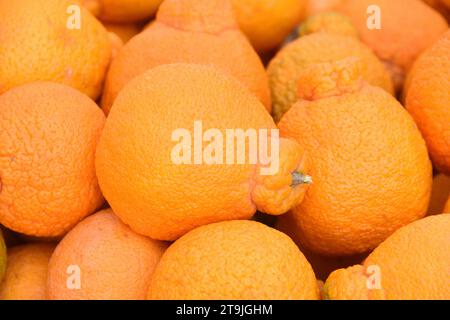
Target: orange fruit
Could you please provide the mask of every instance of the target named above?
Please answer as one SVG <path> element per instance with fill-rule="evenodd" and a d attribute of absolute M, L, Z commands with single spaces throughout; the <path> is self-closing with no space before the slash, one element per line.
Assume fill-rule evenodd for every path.
<path fill-rule="evenodd" d="M 249 39 L 255 49 L 259 52 L 266 52 L 276 48 L 283 43 L 285 39 L 294 29 L 298 25 L 305 14 L 306 4 L 307 0 L 232 0 L 233 8 L 240 28 Z"/>
<path fill-rule="evenodd" d="M 46 237 L 56 236 L 64 233 L 84 217 L 97 209 L 103 202 L 95 173 L 94 160 L 96 146 L 106 117 L 91 99 L 76 90 L 64 85 L 47 82 L 36 82 L 14 88 L 0 96 L 0 223 L 15 231 L 35 236 Z"/>
<path fill-rule="evenodd" d="M 448 29 L 448 25 L 444 18 L 437 12 L 419 0 L 344 0 L 337 10 L 346 15 L 351 19 L 358 30 L 362 41 L 370 47 L 375 53 L 386 65 L 391 74 L 397 89 L 401 89 L 406 74 L 419 54 L 432 44 Z M 368 6 L 375 5 L 380 8 L 381 15 L 380 19 L 381 25 L 379 29 L 368 28 L 368 21 L 370 22 L 374 16 L 373 14 L 368 14 Z"/>
<path fill-rule="evenodd" d="M 84 6 L 102 21 L 115 22 L 123 23 L 124 22 L 137 22 L 151 18 L 156 12 L 163 0 L 80 0 Z"/>
<path fill-rule="evenodd" d="M 141 32 L 142 28 L 143 27 L 139 24 L 135 23 L 104 23 L 105 28 L 110 32 L 114 33 L 116 35 L 121 39 L 124 44 L 126 43 L 132 38 L 136 35 Z"/>
<path fill-rule="evenodd" d="M 309 179 L 305 176 L 308 163 L 299 145 L 294 140 L 272 138 L 272 130 L 276 130 L 276 126 L 262 104 L 237 81 L 212 67 L 184 64 L 172 64 L 151 69 L 128 84 L 120 93 L 109 116 L 97 150 L 96 169 L 102 191 L 116 214 L 135 231 L 155 239 L 174 240 L 190 230 L 201 225 L 225 220 L 250 219 L 257 210 L 276 215 L 284 213 L 302 200 Z M 245 150 L 238 148 L 233 130 L 227 134 L 228 129 L 258 134 L 267 140 L 270 144 L 279 142 L 279 166 L 276 168 L 276 157 L 272 163 L 274 171 L 266 174 L 261 170 L 269 168 L 261 162 L 261 157 L 251 162 L 250 144 L 242 140 Z M 190 144 L 200 134 L 200 141 L 211 128 L 216 135 L 202 145 L 205 149 L 189 150 Z M 213 159 L 202 159 L 211 147 L 215 150 Z M 252 150 L 262 152 L 264 141 L 258 139 L 261 144 Z M 192 133 L 195 137 L 177 136 L 181 129 L 187 136 Z M 244 161 L 237 163 L 238 157 L 245 157 Z M 178 159 L 174 156 L 182 155 L 183 159 Z M 178 148 L 183 143 L 183 150 Z"/>
<path fill-rule="evenodd" d="M 305 36 L 309 34 L 320 32 L 325 32 L 334 34 L 359 38 L 359 34 L 355 27 L 350 20 L 345 16 L 341 14 L 334 12 L 324 12 L 311 16 L 302 23 L 298 28 L 298 32 L 300 36 Z"/>
<path fill-rule="evenodd" d="M 432 186 L 432 190 L 429 208 L 428 209 L 428 215 L 440 214 L 440 213 L 444 212 L 445 203 L 450 196 L 450 177 L 443 174 L 439 174 L 434 177 Z"/>
<path fill-rule="evenodd" d="M 367 257 L 367 253 L 350 256 L 331 257 L 318 254 L 308 249 L 302 245 L 297 233 L 297 230 L 292 216 L 285 215 L 282 219 L 278 219 L 274 227 L 289 236 L 297 245 L 313 268 L 316 278 L 325 281 L 332 272 L 338 269 L 349 267 L 362 262 Z"/>
<path fill-rule="evenodd" d="M 331 256 L 353 255 L 366 252 L 376 247 L 398 228 L 424 216 L 429 202 L 432 180 L 432 169 L 423 138 L 411 117 L 395 98 L 383 90 L 369 85 L 362 80 L 361 63 L 356 59 L 350 58 L 338 62 L 315 65 L 305 69 L 299 78 L 298 92 L 301 99 L 285 114 L 279 124 L 281 137 L 295 138 L 305 149 L 310 159 L 310 173 L 315 181 L 307 191 L 303 202 L 287 214 L 292 218 L 302 245 L 319 254 Z"/>
<path fill-rule="evenodd" d="M 1 228 L 0 231 L 0 284 L 4 276 L 6 269 L 7 254 L 6 249 L 6 245 L 3 237 L 2 230 Z"/>
<path fill-rule="evenodd" d="M 340 35 L 319 32 L 297 39 L 279 51 L 277 55 L 273 58 L 268 67 L 269 82 L 272 94 L 273 106 L 273 115 L 277 123 L 286 111 L 297 101 L 297 81 L 299 77 L 305 69 L 312 65 L 320 63 L 340 60 L 349 57 L 359 57 L 365 66 L 364 73 L 364 79 L 371 84 L 382 88 L 393 94 L 393 89 L 392 82 L 387 72 L 382 64 L 372 52 L 364 45 L 354 38 Z"/>
<path fill-rule="evenodd" d="M 289 237 L 260 223 L 252 221 L 227 221 L 203 226 L 191 231 L 172 244 L 164 254 L 153 275 L 148 294 L 149 299 L 189 300 L 218 299 L 230 300 L 301 299 L 319 299 L 318 285 L 311 267 L 308 262 Z"/>
<path fill-rule="evenodd" d="M 124 86 L 128 82 L 145 71 L 158 65 L 174 63 L 194 63 L 215 66 L 226 73 L 235 77 L 260 99 L 269 111 L 271 107 L 270 94 L 266 72 L 260 59 L 238 27 L 232 12 L 231 4 L 226 0 L 166 0 L 159 9 L 156 20 L 146 30 L 129 41 L 112 64 L 107 76 L 102 104 L 103 111 L 108 114 L 116 96 Z"/>
<path fill-rule="evenodd" d="M 340 5 L 343 0 L 308 0 L 307 6 L 306 9 L 306 16 L 309 17 L 317 14 L 334 10 L 339 5 Z"/>
<path fill-rule="evenodd" d="M 8 260 L 6 272 L 4 280 L 0 284 L 0 300 L 45 300 L 46 296 L 46 287 L 48 264 L 51 255 L 54 249 L 55 245 L 50 243 L 35 243 L 16 246 L 8 249 Z"/>
<path fill-rule="evenodd" d="M 165 243 L 150 239 L 135 233 L 122 223 L 109 209 L 97 213 L 85 219 L 69 232 L 59 244 L 51 258 L 49 265 L 47 293 L 50 299 L 65 300 L 96 300 L 145 299 L 151 276 L 167 245 Z"/>
<path fill-rule="evenodd" d="M 431 158 L 436 168 L 441 172 L 450 175 L 450 110 L 449 106 L 450 96 L 450 60 L 449 56 L 450 48 L 450 30 L 418 59 L 411 71 L 405 89 L 406 93 L 405 106 L 414 118 L 426 141 Z"/>
<path fill-rule="evenodd" d="M 77 89 L 95 99 L 100 95 L 104 78 L 111 58 L 111 44 L 106 30 L 87 10 L 81 8 L 79 18 L 80 24 L 78 29 L 75 23 L 77 19 L 76 1 L 62 0 L 49 0 L 45 1 L 27 0 L 17 0 L 13 1 L 0 1 L 0 11 L 3 17 L 0 21 L 0 63 L 2 71 L 0 75 L 0 94 L 16 86 L 35 81 L 52 81 L 68 85 Z"/>
<path fill-rule="evenodd" d="M 347 269 L 340 269 L 331 274 L 324 286 L 325 297 L 329 299 L 361 299 L 368 300 L 382 299 L 407 300 L 450 299 L 450 289 L 448 285 L 450 253 L 448 249 L 450 245 L 450 214 L 441 214 L 419 220 L 399 229 L 371 253 L 362 265 L 358 265 Z"/>

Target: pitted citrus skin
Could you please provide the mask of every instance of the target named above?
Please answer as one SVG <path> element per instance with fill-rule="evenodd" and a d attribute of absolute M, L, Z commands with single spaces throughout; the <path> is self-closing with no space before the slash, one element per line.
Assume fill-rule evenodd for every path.
<path fill-rule="evenodd" d="M 380 245 L 368 256 L 363 265 L 359 265 L 333 272 L 327 280 L 324 289 L 326 299 L 342 299 L 347 300 L 356 299 L 377 300 L 381 299 L 396 300 L 427 300 L 439 299 L 448 300 L 450 296 L 450 289 L 448 285 L 448 263 L 450 259 L 450 254 L 448 249 L 450 245 L 450 214 L 443 214 L 425 218 L 401 228 Z M 381 281 L 377 283 L 380 287 L 373 286 L 377 281 L 374 276 L 379 276 Z M 374 265 L 377 269 L 376 274 L 372 272 Z"/>
<path fill-rule="evenodd" d="M 166 251 L 156 269 L 152 279 L 148 294 L 148 299 L 173 299 L 177 300 L 204 299 L 235 299 L 244 300 L 289 299 L 300 300 L 307 299 L 314 300 L 319 299 L 319 291 L 316 279 L 309 263 L 289 237 L 282 233 L 257 222 L 251 221 L 227 221 L 200 227 L 191 231 L 179 239 Z"/>
<path fill-rule="evenodd" d="M 48 299 L 59 300 L 112 300 L 145 299 L 151 276 L 164 251 L 167 247 L 166 243 L 150 239 L 135 233 L 115 216 L 110 208 L 99 212 L 83 220 L 68 233 L 58 245 L 50 260 L 49 265 L 47 288 Z M 77 275 L 68 271 L 70 266 L 75 266 L 79 268 L 80 288 L 75 290 L 67 286 L 70 275 Z"/>
<path fill-rule="evenodd" d="M 267 70 L 269 77 L 269 82 L 272 95 L 273 107 L 272 115 L 277 123 L 298 99 L 298 78 L 305 68 L 321 63 L 340 60 L 351 57 L 355 57 L 361 59 L 361 63 L 365 66 L 364 80 L 372 85 L 381 87 L 390 93 L 394 92 L 391 78 L 383 65 L 371 51 L 370 49 L 356 39 L 351 37 L 323 32 L 318 32 L 302 37 L 292 42 L 280 50 L 270 63 Z"/>
<path fill-rule="evenodd" d="M 2 71 L 0 73 L 0 94 L 20 85 L 35 81 L 50 81 L 64 84 L 72 87 L 84 93 L 93 99 L 97 99 L 101 93 L 104 79 L 111 60 L 112 46 L 107 32 L 100 22 L 85 9 L 79 6 L 77 0 L 48 0 L 44 1 L 28 0 L 0 1 L 0 11 L 2 15 L 0 22 L 0 63 Z M 71 24 L 77 16 L 77 8 L 80 8 L 80 28 Z"/>
<path fill-rule="evenodd" d="M 280 139 L 280 162 L 276 174 L 262 176 L 263 162 L 250 164 L 248 147 L 245 151 L 247 161 L 243 164 L 236 163 L 236 159 L 230 163 L 215 164 L 199 163 L 176 164 L 171 156 L 174 147 L 177 143 L 171 138 L 175 130 L 182 128 L 194 135 L 194 121 L 201 120 L 203 132 L 209 129 L 217 129 L 224 138 L 228 129 L 250 130 L 260 134 L 262 129 L 276 131 L 276 126 L 264 106 L 235 79 L 211 67 L 186 64 L 174 64 L 156 67 L 136 78 L 121 91 L 108 118 L 96 155 L 96 169 L 102 191 L 117 215 L 136 232 L 161 240 L 175 240 L 190 230 L 202 225 L 225 220 L 251 219 L 257 208 L 271 214 L 279 215 L 301 201 L 309 181 L 294 183 L 293 172 L 308 175 L 308 162 L 301 146 L 298 142 Z M 226 137 L 222 146 L 222 155 L 226 155 Z"/>
<path fill-rule="evenodd" d="M 83 94 L 68 86 L 49 82 L 34 82 L 13 89 L 0 96 L 0 223 L 17 232 L 40 237 L 53 237 L 62 235 L 82 219 L 102 205 L 104 200 L 101 194 L 96 176 L 94 162 L 96 146 L 105 122 L 105 116 L 94 102 Z"/>
<path fill-rule="evenodd" d="M 382 89 L 368 85 L 362 81 L 358 60 L 350 58 L 342 61 L 320 64 L 304 70 L 299 82 L 301 97 L 307 96 L 313 100 L 300 99 L 284 116 L 279 123 L 280 136 L 294 139 L 302 144 L 311 160 L 310 175 L 314 178 L 314 182 L 307 191 L 303 202 L 288 213 L 295 223 L 300 241 L 305 247 L 319 254 L 330 256 L 342 256 L 363 253 L 373 249 L 397 229 L 424 216 L 427 210 L 431 191 L 432 177 L 432 168 L 424 141 L 412 118 L 396 99 Z"/>
<path fill-rule="evenodd" d="M 184 63 L 190 63 L 214 66 L 225 73 L 236 78 L 263 103 L 267 110 L 271 111 L 271 99 L 267 75 L 261 60 L 245 36 L 239 29 L 230 2 L 225 0 L 165 0 L 158 11 L 156 19 L 148 28 L 128 42 L 113 62 L 107 76 L 102 101 L 102 109 L 108 114 L 119 92 L 129 81 L 150 69 L 163 64 Z"/>

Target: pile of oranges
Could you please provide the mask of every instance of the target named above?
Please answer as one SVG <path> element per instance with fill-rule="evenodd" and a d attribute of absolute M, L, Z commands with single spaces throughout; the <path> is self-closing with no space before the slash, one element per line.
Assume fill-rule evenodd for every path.
<path fill-rule="evenodd" d="M 28 299 L 176 299 L 450 299 L 450 29 L 450 2 L 446 0 L 17 0 L 0 2 L 0 300 Z"/>

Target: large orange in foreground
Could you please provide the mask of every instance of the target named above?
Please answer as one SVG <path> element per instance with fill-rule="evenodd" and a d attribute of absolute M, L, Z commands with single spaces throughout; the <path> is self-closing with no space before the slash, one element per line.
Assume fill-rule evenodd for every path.
<path fill-rule="evenodd" d="M 175 242 L 164 254 L 153 275 L 148 294 L 149 299 L 172 299 L 176 300 L 193 299 L 237 299 L 241 300 L 292 299 L 319 299 L 319 291 L 313 270 L 307 260 L 289 237 L 276 230 L 254 221 L 227 221 L 200 227 L 190 232 Z"/>
<path fill-rule="evenodd" d="M 305 247 L 320 254 L 332 256 L 352 255 L 372 250 L 398 228 L 424 216 L 427 210 L 432 185 L 432 169 L 424 141 L 412 118 L 396 99 L 382 89 L 368 85 L 361 80 L 360 64 L 352 58 L 337 62 L 320 64 L 305 69 L 299 79 L 298 91 L 301 98 L 285 115 L 279 123 L 281 136 L 295 138 L 305 149 L 311 161 L 311 172 L 314 182 L 306 193 L 304 201 L 289 213 L 296 225 L 298 238 Z"/>
<path fill-rule="evenodd" d="M 250 219 L 257 209 L 270 214 L 282 214 L 301 201 L 305 190 L 304 183 L 309 183 L 310 179 L 304 175 L 307 171 L 307 162 L 302 150 L 294 140 L 276 139 L 270 130 L 277 130 L 274 122 L 262 104 L 236 80 L 211 67 L 183 64 L 174 64 L 157 67 L 136 78 L 121 91 L 110 113 L 97 151 L 96 166 L 101 189 L 116 214 L 136 232 L 161 240 L 174 240 L 195 227 L 223 220 Z M 250 161 L 250 156 L 263 151 L 263 147 L 255 147 L 254 152 L 250 152 L 250 143 L 241 140 L 245 149 L 239 148 L 234 135 L 226 139 L 228 129 L 252 132 L 267 138 L 270 143 L 279 143 L 279 153 L 273 149 L 274 166 L 279 154 L 279 164 L 273 172 L 265 174 L 263 168 L 269 169 L 260 158 Z M 227 157 L 227 141 L 235 145 L 231 147 Z M 208 160 L 202 156 L 212 154 L 218 156 Z M 202 136 L 211 128 L 209 137 Z M 238 162 L 238 157 L 245 157 L 245 161 Z M 181 144 L 187 147 L 180 150 Z"/>
<path fill-rule="evenodd" d="M 83 94 L 65 85 L 47 82 L 35 82 L 12 89 L 0 96 L 0 223 L 15 231 L 34 236 L 47 237 L 58 236 L 67 231 L 87 215 L 95 211 L 103 202 L 96 176 L 94 164 L 95 151 L 105 120 L 105 116 L 93 101 Z"/>

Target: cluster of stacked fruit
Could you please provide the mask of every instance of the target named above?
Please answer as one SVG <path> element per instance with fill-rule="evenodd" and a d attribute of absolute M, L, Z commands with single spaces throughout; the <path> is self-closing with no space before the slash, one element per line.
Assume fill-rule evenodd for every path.
<path fill-rule="evenodd" d="M 450 299 L 450 33 L 448 23 L 450 4 L 447 0 L 17 0 L 0 2 L 0 225 L 0 299 Z M 253 136 L 266 139 L 274 158 L 262 157 L 263 143 L 239 149 L 239 136 L 227 136 L 233 130 L 244 133 L 242 142 L 249 142 Z"/>

